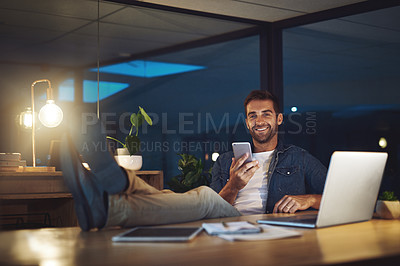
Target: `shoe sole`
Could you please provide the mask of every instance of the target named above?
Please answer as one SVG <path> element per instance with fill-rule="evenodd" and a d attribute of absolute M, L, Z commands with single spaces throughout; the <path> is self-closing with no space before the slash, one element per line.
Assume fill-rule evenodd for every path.
<path fill-rule="evenodd" d="M 70 142 L 64 134 L 61 146 L 61 163 L 64 180 L 72 195 L 74 199 L 75 210 L 78 220 L 80 226 L 83 231 L 88 231 L 92 228 L 94 228 L 93 224 L 93 219 L 90 208 L 89 204 L 86 198 L 79 180 L 79 173 L 76 165 L 80 162 L 77 152 L 71 148 Z"/>

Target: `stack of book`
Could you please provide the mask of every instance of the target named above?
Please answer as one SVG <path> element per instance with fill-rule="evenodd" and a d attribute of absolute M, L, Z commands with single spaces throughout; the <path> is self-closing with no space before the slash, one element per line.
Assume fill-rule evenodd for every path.
<path fill-rule="evenodd" d="M 22 168 L 26 166 L 26 162 L 25 160 L 21 160 L 21 154 L 19 153 L 0 153 L 0 172 L 16 172 L 21 171 Z"/>

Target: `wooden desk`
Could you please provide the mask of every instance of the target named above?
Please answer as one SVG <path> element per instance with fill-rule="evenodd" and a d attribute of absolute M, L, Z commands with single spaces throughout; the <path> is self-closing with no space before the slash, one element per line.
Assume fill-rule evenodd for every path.
<path fill-rule="evenodd" d="M 11 265 L 63 264 L 88 265 L 125 265 L 129 264 L 140 265 L 242 265 L 316 265 L 339 264 L 344 263 L 362 265 L 396 265 L 400 258 L 400 220 L 381 220 L 376 219 L 366 222 L 319 229 L 294 229 L 304 234 L 300 237 L 275 240 L 243 242 L 229 242 L 216 237 L 210 236 L 203 232 L 191 242 L 185 243 L 112 243 L 111 237 L 125 230 L 108 229 L 99 231 L 83 232 L 78 228 L 54 228 L 6 231 L 0 232 L 0 264 Z M 245 220 L 253 222 L 266 215 L 255 215 L 242 217 L 206 220 L 208 222 Z M 181 224 L 185 226 L 200 226 L 203 221 Z"/>
<path fill-rule="evenodd" d="M 74 209 L 72 196 L 64 183 L 61 171 L 55 172 L 24 172 L 20 173 L 12 172 L 0 172 L 0 226 L 6 227 L 14 223 L 13 220 L 32 224 L 32 226 L 39 226 L 43 225 L 54 226 L 77 226 L 77 220 Z M 138 171 L 137 175 L 150 184 L 158 189 L 163 189 L 163 171 Z"/>

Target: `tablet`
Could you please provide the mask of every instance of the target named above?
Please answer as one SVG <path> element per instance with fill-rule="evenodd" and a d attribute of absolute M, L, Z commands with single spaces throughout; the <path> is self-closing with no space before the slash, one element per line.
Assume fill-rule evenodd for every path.
<path fill-rule="evenodd" d="M 143 242 L 166 241 L 189 241 L 193 239 L 197 234 L 201 232 L 202 227 L 136 227 L 132 229 L 116 236 L 112 237 L 112 241 L 119 242 Z"/>

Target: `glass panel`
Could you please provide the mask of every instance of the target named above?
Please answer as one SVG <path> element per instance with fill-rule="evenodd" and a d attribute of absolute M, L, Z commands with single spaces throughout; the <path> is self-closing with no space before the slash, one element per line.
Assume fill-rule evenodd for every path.
<path fill-rule="evenodd" d="M 250 90 L 259 88 L 259 36 L 250 37 L 183 51 L 148 58 L 144 60 L 163 64 L 197 66 L 197 70 L 154 77 L 150 76 L 128 75 L 124 73 L 101 73 L 101 80 L 114 81 L 124 80 L 130 84 L 128 88 L 106 99 L 101 102 L 101 112 L 109 124 L 113 136 L 122 141 L 129 130 L 129 114 L 138 111 L 139 106 L 143 107 L 153 120 L 153 126 L 144 125 L 140 129 L 139 134 L 143 159 L 143 169 L 150 170 L 162 169 L 167 181 L 174 176 L 179 174 L 178 163 L 180 153 L 192 154 L 203 161 L 206 171 L 211 167 L 212 163 L 211 157 L 214 152 L 223 152 L 231 149 L 231 140 L 249 140 L 244 124 L 243 105 L 244 98 Z M 90 76 L 89 70 L 85 78 Z M 119 120 L 124 122 L 112 123 Z"/>
<path fill-rule="evenodd" d="M 248 24 L 217 19 L 132 6 L 102 1 L 100 3 L 100 19 L 98 24 L 98 1 L 65 1 L 61 0 L 41 1 L 20 0 L 18 1 L 0 1 L 0 88 L 2 95 L 0 102 L 1 109 L 0 120 L 2 126 L 0 148 L 0 152 L 20 152 L 28 165 L 32 165 L 31 140 L 31 132 L 16 123 L 17 117 L 27 107 L 31 106 L 31 84 L 36 80 L 47 78 L 52 82 L 54 99 L 64 112 L 64 121 L 60 127 L 50 129 L 43 127 L 39 122 L 36 137 L 36 149 L 37 165 L 47 165 L 50 144 L 50 140 L 59 140 L 66 129 L 68 116 L 81 107 L 96 113 L 97 87 L 97 73 L 86 70 L 96 68 L 98 55 L 104 69 L 116 62 L 127 62 L 142 65 L 141 71 L 147 70 L 137 77 L 102 72 L 100 81 L 102 105 L 112 112 L 135 112 L 140 104 L 147 110 L 159 114 L 165 112 L 170 113 L 170 109 L 179 107 L 179 95 L 187 89 L 199 90 L 200 85 L 198 73 L 211 73 L 202 68 L 214 60 L 218 60 L 218 50 L 213 50 L 216 54 L 206 54 L 182 53 L 194 58 L 176 59 L 174 54 L 163 58 L 143 58 L 145 53 L 191 42 L 218 35 L 254 27 Z M 45 104 L 47 84 L 41 83 L 36 85 L 34 90 L 36 112 Z M 226 50 L 225 57 L 244 56 L 239 47 L 229 48 L 230 45 L 218 47 Z M 166 90 L 159 96 L 169 103 L 160 105 L 159 97 L 154 95 L 156 88 L 164 89 L 163 83 L 172 85 L 176 91 Z M 196 89 L 192 83 L 184 82 L 180 84 L 170 82 L 166 80 L 177 80 L 187 75 L 195 78 L 191 81 L 199 83 Z M 208 90 L 201 95 L 207 95 L 218 86 L 216 82 L 213 86 L 207 84 Z M 157 161 L 156 165 L 146 167 L 156 170 L 163 166 Z M 165 94 L 176 94 L 178 99 L 167 98 Z M 225 81 L 227 74 L 221 71 L 217 75 L 226 75 L 220 79 Z M 118 101 L 122 98 L 124 103 L 119 106 Z M 236 58 L 241 62 L 246 63 L 245 59 Z M 164 68 L 166 63 L 175 65 Z M 156 106 L 146 104 L 153 101 Z M 122 96 L 111 98 L 113 94 Z M 221 69 L 227 68 L 221 63 Z M 148 65 L 152 65 L 151 72 Z"/>
<path fill-rule="evenodd" d="M 284 137 L 287 141 L 298 145 L 308 150 L 322 160 L 328 166 L 331 153 L 336 150 L 386 151 L 390 154 L 381 190 L 397 190 L 397 195 L 400 195 L 400 144 L 398 136 L 400 135 L 400 97 L 398 67 L 400 63 L 400 42 L 398 14 L 400 7 L 377 11 L 308 25 L 285 30 L 283 34 L 284 42 L 284 101 L 286 116 Z M 291 111 L 293 107 L 297 108 L 296 112 Z"/>

